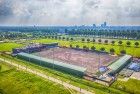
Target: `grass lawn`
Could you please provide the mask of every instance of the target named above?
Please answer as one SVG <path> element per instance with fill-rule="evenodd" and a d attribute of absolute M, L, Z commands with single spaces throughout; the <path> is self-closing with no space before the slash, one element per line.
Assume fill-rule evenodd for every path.
<path fill-rule="evenodd" d="M 136 57 L 140 57 L 140 47 L 136 48 L 134 44 L 136 41 L 134 40 L 128 40 L 131 42 L 131 46 L 129 47 L 128 48 L 126 44 L 127 40 L 122 40 L 123 43 L 122 46 L 119 46 L 118 43 L 119 40 L 116 40 L 116 43 L 114 45 L 110 44 L 106 44 L 102 43 L 102 44 L 90 42 L 89 43 L 85 42 L 77 41 L 69 41 L 61 40 L 47 39 L 40 39 L 36 40 L 33 40 L 33 42 L 45 43 L 58 42 L 60 46 L 65 46 L 69 47 L 71 43 L 71 46 L 72 44 L 74 48 L 77 44 L 78 46 L 79 44 L 80 48 L 83 48 L 84 45 L 90 48 L 93 46 L 98 50 L 100 50 L 100 48 L 104 47 L 107 52 L 109 52 L 111 48 L 114 48 L 115 49 L 115 53 L 118 54 L 120 54 L 121 49 L 122 50 L 126 50 L 126 53 L 130 55 L 132 55 Z M 138 42 L 140 42 L 139 40 Z"/>
<path fill-rule="evenodd" d="M 76 94 L 76 92 L 72 90 L 69 90 L 60 85 L 49 81 L 42 78 L 36 76 L 32 74 L 27 73 L 22 71 L 18 71 L 15 69 L 11 69 L 11 70 L 0 72 L 0 94 L 71 94 L 71 91 L 74 94 Z"/>
<path fill-rule="evenodd" d="M 128 40 L 122 40 L 123 43 L 122 46 L 119 46 L 118 43 L 119 40 L 116 39 L 116 41 L 114 45 L 110 44 L 106 44 L 102 43 L 102 44 L 90 42 L 83 42 L 79 40 L 75 41 L 58 40 L 51 39 L 36 39 L 38 40 L 33 40 L 27 41 L 27 43 L 31 42 L 38 43 L 47 43 L 58 42 L 60 46 L 65 46 L 69 47 L 71 43 L 71 46 L 72 44 L 74 48 L 77 44 L 78 46 L 79 44 L 80 48 L 83 48 L 83 46 L 86 46 L 90 48 L 93 46 L 97 49 L 95 50 L 100 50 L 100 48 L 104 47 L 107 52 L 109 52 L 111 48 L 114 48 L 115 49 L 115 53 L 118 54 L 120 54 L 121 49 L 122 50 L 126 50 L 126 53 L 132 55 L 136 57 L 140 57 L 140 47 L 136 48 L 134 44 L 136 41 L 134 40 L 129 40 L 131 42 L 131 46 L 129 47 L 127 47 L 126 43 Z M 11 48 L 16 48 L 24 46 L 25 45 L 14 43 L 1 43 L 0 46 L 0 51 L 10 51 L 13 49 Z M 140 44 L 140 41 L 138 41 L 139 42 Z"/>
<path fill-rule="evenodd" d="M 0 65 L 1 69 L 0 72 L 6 71 L 11 69 L 11 67 L 7 65 L 0 61 Z"/>
<path fill-rule="evenodd" d="M 130 92 L 132 94 L 140 94 L 140 80 L 133 79 L 129 79 L 127 82 L 121 81 L 116 81 L 112 86 L 112 87 L 117 88 L 121 90 L 123 90 L 127 92 Z"/>
<path fill-rule="evenodd" d="M 10 42 L 12 43 L 0 43 L 0 51 L 12 51 L 12 48 L 16 48 L 24 46 L 21 44 L 14 43 Z"/>

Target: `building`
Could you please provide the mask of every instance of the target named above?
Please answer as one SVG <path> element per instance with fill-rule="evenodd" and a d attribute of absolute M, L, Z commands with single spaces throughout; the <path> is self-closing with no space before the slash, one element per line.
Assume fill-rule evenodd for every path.
<path fill-rule="evenodd" d="M 108 67 L 110 71 L 108 74 L 112 76 L 113 76 L 118 73 L 131 62 L 132 58 L 133 57 L 129 55 L 125 55 L 119 59 L 115 62 L 108 66 Z"/>

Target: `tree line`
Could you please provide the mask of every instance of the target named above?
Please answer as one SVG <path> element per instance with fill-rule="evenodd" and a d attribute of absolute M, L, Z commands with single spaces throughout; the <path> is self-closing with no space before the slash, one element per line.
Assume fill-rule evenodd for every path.
<path fill-rule="evenodd" d="M 103 38 L 114 38 L 129 39 L 140 39 L 140 30 L 101 30 L 87 29 L 83 30 L 77 29 L 79 30 L 72 29 L 74 30 L 65 30 L 65 33 L 69 35 L 73 35 L 86 36 L 100 37 Z"/>
<path fill-rule="evenodd" d="M 89 48 L 89 47 L 85 45 L 81 48 L 86 51 L 90 50 L 93 51 L 97 51 L 95 46 L 91 46 L 91 48 Z M 73 46 L 71 43 L 69 46 L 70 48 L 74 48 L 79 49 L 81 47 L 79 45 Z M 110 48 L 109 52 L 112 54 L 116 53 L 115 52 L 115 49 L 114 48 Z M 99 50 L 99 51 L 103 52 L 107 52 L 106 51 L 105 47 L 101 47 Z M 120 50 L 121 55 L 122 54 L 126 54 L 126 50 Z"/>
<path fill-rule="evenodd" d="M 100 39 L 96 40 L 93 38 L 94 39 L 86 38 L 88 39 L 84 38 L 81 38 L 81 41 L 84 42 L 88 42 L 99 43 L 99 44 L 103 43 L 107 45 L 109 44 L 109 41 L 107 39 L 105 40 Z M 47 38 L 59 40 L 73 41 L 75 40 L 73 37 L 69 38 L 69 37 L 55 36 L 47 36 Z M 139 47 L 139 45 L 140 45 L 138 41 L 134 42 L 134 44 L 132 44 L 132 42 L 128 40 L 126 43 L 126 46 L 129 47 L 132 45 L 135 45 L 135 47 Z M 117 41 L 113 40 L 110 42 L 110 44 L 115 45 L 116 42 L 119 46 L 122 46 L 123 42 L 122 40 Z"/>

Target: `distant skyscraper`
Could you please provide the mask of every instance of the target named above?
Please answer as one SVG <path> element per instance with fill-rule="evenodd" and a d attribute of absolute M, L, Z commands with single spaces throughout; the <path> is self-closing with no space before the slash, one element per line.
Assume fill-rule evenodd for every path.
<path fill-rule="evenodd" d="M 96 27 L 96 24 L 93 24 L 93 27 Z"/>
<path fill-rule="evenodd" d="M 101 23 L 101 27 L 106 27 L 107 23 L 105 21 L 102 25 Z"/>
<path fill-rule="evenodd" d="M 104 23 L 104 27 L 106 27 L 107 23 L 105 21 Z"/>

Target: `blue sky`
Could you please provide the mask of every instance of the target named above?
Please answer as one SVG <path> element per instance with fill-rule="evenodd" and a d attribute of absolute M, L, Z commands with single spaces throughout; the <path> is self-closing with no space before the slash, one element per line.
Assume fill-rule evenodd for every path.
<path fill-rule="evenodd" d="M 140 0 L 0 0 L 0 24 L 3 25 L 83 25 L 81 24 L 89 25 L 94 24 L 92 23 L 99 24 L 103 22 L 106 21 L 110 24 L 115 25 L 140 25 Z"/>

